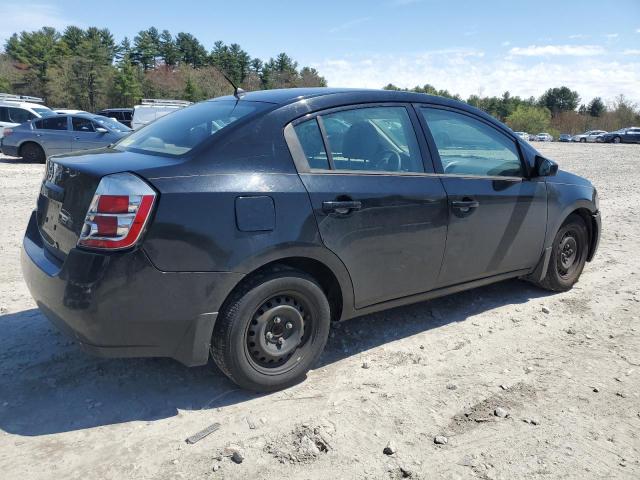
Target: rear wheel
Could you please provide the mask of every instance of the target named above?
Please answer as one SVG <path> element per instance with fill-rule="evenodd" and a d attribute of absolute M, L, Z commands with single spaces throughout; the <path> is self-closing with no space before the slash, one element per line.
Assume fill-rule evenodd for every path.
<path fill-rule="evenodd" d="M 546 274 L 540 284 L 543 288 L 554 291 L 567 291 L 577 282 L 583 270 L 588 255 L 589 243 L 589 234 L 584 220 L 578 214 L 572 214 L 566 220 L 558 231 L 554 240 L 550 259 Z"/>
<path fill-rule="evenodd" d="M 581 138 L 580 141 L 582 143 L 586 143 L 587 139 L 586 141 L 586 138 Z"/>
<path fill-rule="evenodd" d="M 30 142 L 25 144 L 21 147 L 21 155 L 24 160 L 31 163 L 45 163 L 46 158 L 43 149 L 38 145 L 34 143 Z"/>
<path fill-rule="evenodd" d="M 326 296 L 313 278 L 298 270 L 282 269 L 257 276 L 236 291 L 224 305 L 216 322 L 212 339 L 212 355 L 219 368 L 233 381 L 244 388 L 256 391 L 271 391 L 285 388 L 301 381 L 322 353 L 327 340 L 330 324 L 330 308 Z"/>
<path fill-rule="evenodd" d="M 612 139 L 612 142 L 617 144 L 620 143 L 621 143 L 621 137 L 617 136 Z"/>

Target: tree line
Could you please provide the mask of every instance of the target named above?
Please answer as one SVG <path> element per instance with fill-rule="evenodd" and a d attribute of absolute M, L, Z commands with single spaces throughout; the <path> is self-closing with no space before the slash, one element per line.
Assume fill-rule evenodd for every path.
<path fill-rule="evenodd" d="M 547 89 L 539 98 L 531 97 L 524 99 L 518 96 L 513 96 L 507 91 L 501 96 L 483 97 L 473 94 L 465 100 L 458 94 L 452 94 L 446 89 L 440 90 L 429 84 L 408 89 L 401 89 L 389 83 L 384 89 L 410 91 L 440 96 L 463 101 L 484 111 L 505 123 L 515 131 L 522 131 L 533 133 L 548 132 L 557 138 L 560 133 L 575 134 L 594 129 L 611 131 L 640 124 L 640 108 L 623 95 L 619 95 L 607 105 L 599 96 L 586 103 L 582 103 L 579 93 L 565 86 Z"/>
<path fill-rule="evenodd" d="M 48 26 L 36 31 L 16 33 L 7 40 L 0 58 L 0 92 L 6 92 L 43 97 L 48 105 L 94 111 L 107 107 L 131 107 L 143 98 L 168 98 L 195 101 L 231 93 L 232 89 L 225 76 L 246 90 L 297 87 L 326 86 L 326 81 L 315 68 L 299 67 L 297 62 L 284 52 L 265 61 L 251 56 L 237 43 L 227 44 L 218 40 L 209 51 L 193 34 L 182 32 L 174 35 L 167 30 L 160 31 L 154 27 L 141 31 L 131 39 L 125 37 L 119 44 L 107 28 L 92 27 L 85 29 L 70 25 L 62 33 Z"/>

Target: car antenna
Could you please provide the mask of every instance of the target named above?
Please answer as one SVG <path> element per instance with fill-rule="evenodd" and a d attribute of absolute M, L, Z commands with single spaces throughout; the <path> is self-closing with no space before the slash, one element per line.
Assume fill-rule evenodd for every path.
<path fill-rule="evenodd" d="M 220 71 L 220 72 L 227 81 L 233 86 L 234 90 L 234 94 L 233 94 L 238 100 L 246 93 L 243 89 L 239 87 L 222 71 Z"/>

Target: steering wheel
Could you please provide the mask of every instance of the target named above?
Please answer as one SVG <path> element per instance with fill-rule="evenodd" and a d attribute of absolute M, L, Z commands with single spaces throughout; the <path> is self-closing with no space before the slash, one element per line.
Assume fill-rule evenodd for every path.
<path fill-rule="evenodd" d="M 381 170 L 388 171 L 401 171 L 402 164 L 402 160 L 400 154 L 395 151 L 391 150 L 384 150 L 382 153 L 381 160 L 379 164 L 382 167 Z"/>
<path fill-rule="evenodd" d="M 444 169 L 444 173 L 452 173 L 452 170 L 455 170 L 455 166 L 460 162 L 457 161 L 453 161 L 449 163 L 448 163 Z"/>

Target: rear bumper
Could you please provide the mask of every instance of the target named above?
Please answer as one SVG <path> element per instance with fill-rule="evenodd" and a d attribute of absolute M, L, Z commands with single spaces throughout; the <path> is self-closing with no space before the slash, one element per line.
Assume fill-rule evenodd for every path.
<path fill-rule="evenodd" d="M 39 308 L 55 325 L 79 342 L 83 349 L 98 356 L 111 357 L 143 357 L 154 356 L 171 357 L 189 366 L 207 363 L 211 336 L 218 310 L 227 295 L 242 278 L 243 274 L 227 272 L 163 272 L 155 268 L 141 250 L 104 255 L 73 248 L 62 263 L 45 250 L 33 213 L 24 238 L 21 259 L 23 274 L 28 287 Z"/>
<path fill-rule="evenodd" d="M 0 138 L 0 152 L 5 155 L 17 157 L 18 156 L 18 148 L 14 146 L 4 145 L 2 141 L 3 139 L 4 138 Z"/>

